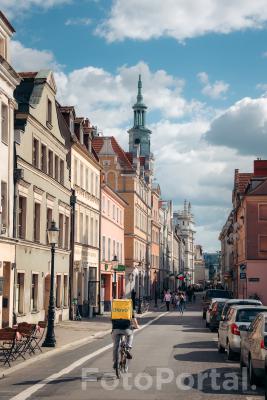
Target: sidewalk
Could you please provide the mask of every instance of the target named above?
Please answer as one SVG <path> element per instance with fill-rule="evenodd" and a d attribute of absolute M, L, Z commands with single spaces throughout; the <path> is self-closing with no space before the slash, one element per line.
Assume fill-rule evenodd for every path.
<path fill-rule="evenodd" d="M 105 313 L 104 315 L 98 316 L 91 319 L 85 319 L 81 321 L 65 321 L 60 323 L 55 326 L 55 334 L 57 342 L 56 344 L 56 348 L 42 348 L 42 353 L 39 353 L 33 356 L 29 356 L 25 361 L 18 361 L 12 362 L 11 367 L 0 367 L 0 379 L 5 376 L 37 361 L 51 356 L 59 352 L 61 352 L 79 347 L 94 340 L 102 337 L 111 332 L 111 324 L 110 313 Z M 153 312 L 161 311 L 165 304 L 158 301 L 158 307 L 154 308 L 154 302 L 152 302 L 148 312 L 146 312 L 140 315 L 136 313 L 137 319 L 142 318 Z"/>

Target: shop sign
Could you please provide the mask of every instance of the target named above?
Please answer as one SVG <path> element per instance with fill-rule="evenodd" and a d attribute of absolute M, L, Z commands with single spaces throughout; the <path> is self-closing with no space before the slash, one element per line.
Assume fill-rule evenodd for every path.
<path fill-rule="evenodd" d="M 259 282 L 260 280 L 260 278 L 256 277 L 252 277 L 248 279 L 250 283 L 251 282 Z"/>
<path fill-rule="evenodd" d="M 120 263 L 118 266 L 114 267 L 113 268 L 114 271 L 119 272 L 124 272 L 126 268 L 124 265 L 120 265 Z"/>

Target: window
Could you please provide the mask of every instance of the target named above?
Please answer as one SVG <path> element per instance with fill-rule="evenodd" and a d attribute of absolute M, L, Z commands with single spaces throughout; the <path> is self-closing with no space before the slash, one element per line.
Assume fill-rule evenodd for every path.
<path fill-rule="evenodd" d="M 94 195 L 94 174 L 95 173 L 91 172 L 91 194 Z"/>
<path fill-rule="evenodd" d="M 4 144 L 8 145 L 9 136 L 8 133 L 8 106 L 2 103 L 1 108 L 1 133 L 2 131 L 1 139 Z"/>
<path fill-rule="evenodd" d="M 115 241 L 114 239 L 113 241 L 113 250 L 112 257 L 113 259 L 116 254 Z"/>
<path fill-rule="evenodd" d="M 95 247 L 98 247 L 99 238 L 98 237 L 98 220 L 95 220 Z"/>
<path fill-rule="evenodd" d="M 77 228 L 78 220 L 78 213 L 79 212 L 75 211 L 75 222 L 74 226 L 75 224 L 74 229 L 74 241 L 77 242 L 78 242 L 78 232 Z"/>
<path fill-rule="evenodd" d="M 47 230 L 51 227 L 52 219 L 52 209 L 48 208 L 47 209 Z M 47 235 L 47 244 L 49 243 L 48 240 L 48 232 Z"/>
<path fill-rule="evenodd" d="M 108 261 L 111 261 L 111 240 L 112 239 L 108 238 Z"/>
<path fill-rule="evenodd" d="M 80 213 L 80 235 L 79 242 L 82 243 L 83 243 L 84 239 L 84 235 L 83 222 L 83 213 Z"/>
<path fill-rule="evenodd" d="M 110 201 L 108 199 L 108 216 L 110 216 Z"/>
<path fill-rule="evenodd" d="M 99 183 L 99 179 L 97 175 L 95 177 L 95 196 L 98 197 L 99 192 L 98 187 Z"/>
<path fill-rule="evenodd" d="M 267 204 L 259 204 L 259 220 L 261 220 L 266 221 L 267 219 Z"/>
<path fill-rule="evenodd" d="M 116 209 L 117 215 L 117 224 L 119 221 L 119 209 L 118 208 Z"/>
<path fill-rule="evenodd" d="M 69 249 L 69 217 L 66 216 L 65 219 L 65 247 L 64 245 L 65 249 Z"/>
<path fill-rule="evenodd" d="M 48 152 L 48 173 L 52 178 L 53 176 L 53 153 L 50 149 Z"/>
<path fill-rule="evenodd" d="M 61 299 L 61 275 L 57 275 L 56 278 L 56 307 L 59 308 L 60 308 L 62 304 Z"/>
<path fill-rule="evenodd" d="M 102 212 L 106 213 L 105 212 L 105 196 L 103 196 L 102 199 Z"/>
<path fill-rule="evenodd" d="M 52 124 L 52 103 L 50 99 L 48 99 L 47 104 L 47 121 L 51 126 Z"/>
<path fill-rule="evenodd" d="M 38 274 L 34 273 L 32 275 L 32 280 L 31 297 L 31 311 L 37 311 L 38 309 Z"/>
<path fill-rule="evenodd" d="M 83 171 L 84 171 L 82 163 L 80 165 L 80 187 L 83 188 L 84 186 L 84 176 Z"/>
<path fill-rule="evenodd" d="M 63 303 L 64 307 L 68 307 L 68 275 L 64 275 L 64 284 L 63 291 L 64 289 L 63 298 Z"/>
<path fill-rule="evenodd" d="M 74 161 L 74 184 L 76 184 L 77 186 L 78 182 L 77 184 L 78 178 L 78 162 L 76 158 Z"/>
<path fill-rule="evenodd" d="M 38 140 L 34 138 L 33 141 L 33 166 L 36 166 L 34 167 L 39 168 L 39 142 Z"/>
<path fill-rule="evenodd" d="M 120 223 L 122 226 L 122 211 L 120 209 Z"/>
<path fill-rule="evenodd" d="M 41 207 L 39 203 L 34 203 L 34 241 L 36 242 L 40 242 L 40 215 Z"/>
<path fill-rule="evenodd" d="M 120 253 L 119 242 L 117 242 L 117 248 L 116 254 L 117 256 L 119 262 L 120 260 Z"/>
<path fill-rule="evenodd" d="M 7 183 L 3 181 L 1 181 L 1 211 L 2 209 L 1 217 L 1 221 L 0 232 L 7 233 L 5 230 L 7 229 L 8 223 L 8 208 L 7 189 Z"/>
<path fill-rule="evenodd" d="M 259 235 L 259 252 L 267 252 L 267 235 Z"/>
<path fill-rule="evenodd" d="M 45 145 L 43 143 L 41 146 L 41 170 L 45 173 L 47 173 L 47 149 Z"/>
<path fill-rule="evenodd" d="M 85 242 L 88 246 L 89 242 L 89 217 L 90 216 L 86 215 L 86 229 L 85 238 Z"/>
<path fill-rule="evenodd" d="M 105 250 L 106 244 L 106 239 L 104 235 L 102 238 L 102 260 L 105 261 L 105 257 L 106 249 Z"/>
<path fill-rule="evenodd" d="M 88 168 L 86 168 L 85 177 L 85 189 L 88 193 L 89 187 L 89 173 Z"/>
<path fill-rule="evenodd" d="M 93 246 L 94 244 L 94 230 L 93 219 L 91 216 L 90 223 L 90 245 Z"/>
<path fill-rule="evenodd" d="M 64 233 L 64 215 L 60 213 L 59 216 L 59 237 L 58 246 L 61 248 L 63 248 L 63 245 L 64 241 L 63 243 Z"/>
<path fill-rule="evenodd" d="M 116 216 L 115 218 L 115 205 L 113 203 L 113 218 L 115 221 Z"/>
<path fill-rule="evenodd" d="M 18 234 L 19 238 L 24 239 L 25 239 L 26 235 L 26 214 L 27 200 L 25 197 L 19 196 L 19 219 Z"/>
<path fill-rule="evenodd" d="M 60 160 L 60 182 L 63 186 L 64 184 L 64 161 L 62 160 Z"/>
<path fill-rule="evenodd" d="M 0 38 L 0 55 L 4 58 L 6 58 L 6 40 L 5 42 L 4 38 Z"/>
<path fill-rule="evenodd" d="M 122 264 L 123 260 L 122 247 L 122 243 L 120 243 L 120 261 Z"/>
<path fill-rule="evenodd" d="M 54 167 L 55 171 L 54 170 L 55 175 L 54 176 L 55 180 L 59 181 L 59 158 L 56 154 L 55 157 L 55 169 Z"/>
<path fill-rule="evenodd" d="M 23 273 L 18 273 L 17 276 L 17 286 L 16 301 L 17 299 L 16 310 L 19 315 L 20 315 L 24 313 L 24 290 L 25 274 Z"/>

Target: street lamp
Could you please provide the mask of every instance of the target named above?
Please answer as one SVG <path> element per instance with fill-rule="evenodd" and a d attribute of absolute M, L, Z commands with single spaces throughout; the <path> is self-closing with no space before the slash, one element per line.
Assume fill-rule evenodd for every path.
<path fill-rule="evenodd" d="M 54 285 L 54 277 L 55 273 L 54 269 L 55 247 L 58 242 L 59 234 L 59 230 L 56 226 L 55 221 L 51 221 L 51 227 L 47 230 L 49 243 L 51 246 L 51 266 L 50 289 L 49 305 L 48 312 L 48 325 L 47 330 L 46 337 L 41 347 L 55 347 L 56 341 L 54 329 L 55 317 L 55 308 Z"/>
<path fill-rule="evenodd" d="M 113 265 L 114 277 L 114 284 L 115 294 L 113 290 L 113 298 L 116 298 L 117 290 L 117 281 L 116 277 L 117 278 L 116 274 L 117 272 L 115 268 L 114 267 Z M 117 263 L 118 261 L 118 259 L 116 255 L 114 255 L 112 261 L 112 262 Z"/>
<path fill-rule="evenodd" d="M 138 314 L 141 314 L 142 313 L 141 306 L 141 269 L 139 269 L 139 286 L 138 301 Z M 142 262 L 140 261 L 138 264 L 139 268 L 140 267 L 142 266 Z"/>

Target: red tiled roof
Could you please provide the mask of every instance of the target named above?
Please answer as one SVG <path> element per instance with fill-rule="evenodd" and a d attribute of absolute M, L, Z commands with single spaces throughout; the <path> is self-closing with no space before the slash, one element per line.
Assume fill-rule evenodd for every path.
<path fill-rule="evenodd" d="M 125 167 L 132 169 L 132 164 L 127 156 L 126 152 L 124 151 L 118 143 L 116 139 L 112 136 L 108 138 L 112 139 L 111 140 L 111 144 L 114 151 L 117 155 L 120 161 L 121 165 L 123 165 Z M 104 138 L 102 137 L 95 137 L 93 140 L 93 146 L 96 152 L 99 154 L 103 146 L 104 142 Z"/>
<path fill-rule="evenodd" d="M 94 137 L 92 141 L 92 145 L 96 152 L 98 154 L 101 150 L 104 143 L 104 141 L 103 137 Z"/>
<path fill-rule="evenodd" d="M 23 78 L 33 78 L 39 73 L 37 72 L 19 72 L 18 74 Z"/>
<path fill-rule="evenodd" d="M 131 152 L 125 152 L 126 155 L 131 164 L 132 164 L 133 160 L 133 156 Z"/>
<path fill-rule="evenodd" d="M 255 175 L 252 173 L 238 173 L 236 179 L 237 179 L 236 186 L 237 191 L 242 194 L 243 193 L 245 192 L 247 186 L 251 179 Z"/>

